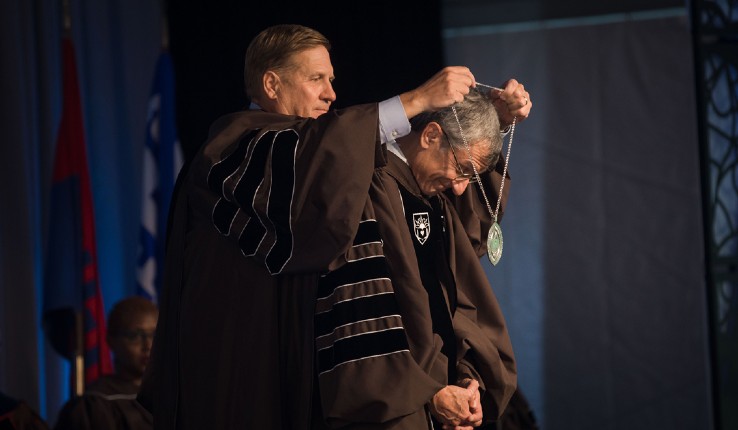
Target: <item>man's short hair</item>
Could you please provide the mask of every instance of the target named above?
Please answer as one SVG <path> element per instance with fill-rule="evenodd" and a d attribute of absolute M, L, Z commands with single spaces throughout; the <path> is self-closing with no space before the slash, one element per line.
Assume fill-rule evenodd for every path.
<path fill-rule="evenodd" d="M 148 299 L 138 296 L 132 296 L 116 303 L 110 311 L 108 319 L 108 335 L 112 337 L 119 336 L 128 329 L 131 322 L 143 316 L 150 315 L 158 315 L 158 309 L 156 305 Z"/>
<path fill-rule="evenodd" d="M 261 95 L 263 74 L 270 70 L 277 71 L 286 71 L 293 67 L 291 59 L 294 54 L 310 49 L 322 46 L 330 51 L 330 44 L 327 38 L 317 31 L 301 25 L 283 24 L 269 27 L 258 34 L 250 43 L 246 51 L 244 73 L 244 80 L 246 95 L 252 100 L 257 99 Z"/>

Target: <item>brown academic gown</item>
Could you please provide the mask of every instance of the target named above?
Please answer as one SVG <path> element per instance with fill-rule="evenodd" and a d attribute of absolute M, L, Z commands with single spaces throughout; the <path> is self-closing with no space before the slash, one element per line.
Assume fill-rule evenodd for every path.
<path fill-rule="evenodd" d="M 427 403 L 447 382 L 447 363 L 431 321 L 404 219 L 395 178 L 389 174 L 388 157 L 377 136 L 377 104 L 335 110 L 314 120 L 254 111 L 242 112 L 222 118 L 211 128 L 211 137 L 193 161 L 177 197 L 168 250 L 164 290 L 153 353 L 140 400 L 153 411 L 156 429 L 221 429 L 244 428 L 302 429 L 326 427 L 415 429 L 428 427 Z M 486 409 L 495 415 L 507 402 L 515 386 L 514 360 L 504 321 L 469 238 L 447 204 L 452 242 L 448 261 L 458 277 L 459 305 L 453 319 L 458 338 L 459 375 L 474 376 L 484 386 Z"/>
<path fill-rule="evenodd" d="M 0 429 L 44 430 L 48 430 L 49 427 L 43 419 L 39 416 L 37 412 L 33 409 L 24 401 L 10 397 L 0 391 Z"/>
<path fill-rule="evenodd" d="M 153 429 L 153 419 L 150 413 L 137 402 L 136 397 L 139 387 L 130 382 L 107 374 L 91 384 L 85 391 L 84 395 L 68 401 L 60 412 L 54 430 L 98 430 L 102 429 L 115 430 L 148 430 Z"/>

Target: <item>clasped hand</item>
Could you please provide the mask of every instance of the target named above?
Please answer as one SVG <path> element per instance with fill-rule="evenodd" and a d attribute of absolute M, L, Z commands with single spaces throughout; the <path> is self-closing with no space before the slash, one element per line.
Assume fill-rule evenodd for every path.
<path fill-rule="evenodd" d="M 436 393 L 431 401 L 430 408 L 433 415 L 436 419 L 442 423 L 444 430 L 470 430 L 482 424 L 482 420 L 483 416 L 480 402 L 479 383 L 475 380 L 467 378 L 460 382 L 459 386 L 453 385 L 448 385 Z"/>

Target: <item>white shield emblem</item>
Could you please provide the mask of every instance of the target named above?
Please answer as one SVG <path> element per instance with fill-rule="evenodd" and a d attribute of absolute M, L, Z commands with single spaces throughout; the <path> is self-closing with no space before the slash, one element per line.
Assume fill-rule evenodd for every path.
<path fill-rule="evenodd" d="M 414 213 L 413 216 L 414 232 L 415 236 L 421 245 L 425 243 L 428 238 L 430 233 L 430 229 L 429 216 L 427 212 L 421 213 Z"/>

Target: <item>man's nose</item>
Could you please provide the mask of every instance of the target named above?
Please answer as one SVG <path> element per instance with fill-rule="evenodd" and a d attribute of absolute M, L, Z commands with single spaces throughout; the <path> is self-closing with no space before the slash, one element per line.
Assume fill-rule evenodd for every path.
<path fill-rule="evenodd" d="M 332 86 L 332 83 L 328 82 L 328 83 L 325 88 L 323 94 L 323 98 L 324 100 L 328 100 L 333 103 L 336 99 L 336 94 Z"/>
<path fill-rule="evenodd" d="M 469 179 L 463 179 L 465 180 L 456 181 L 452 183 L 452 188 L 455 195 L 459 196 L 463 194 L 467 187 L 469 183 Z"/>

